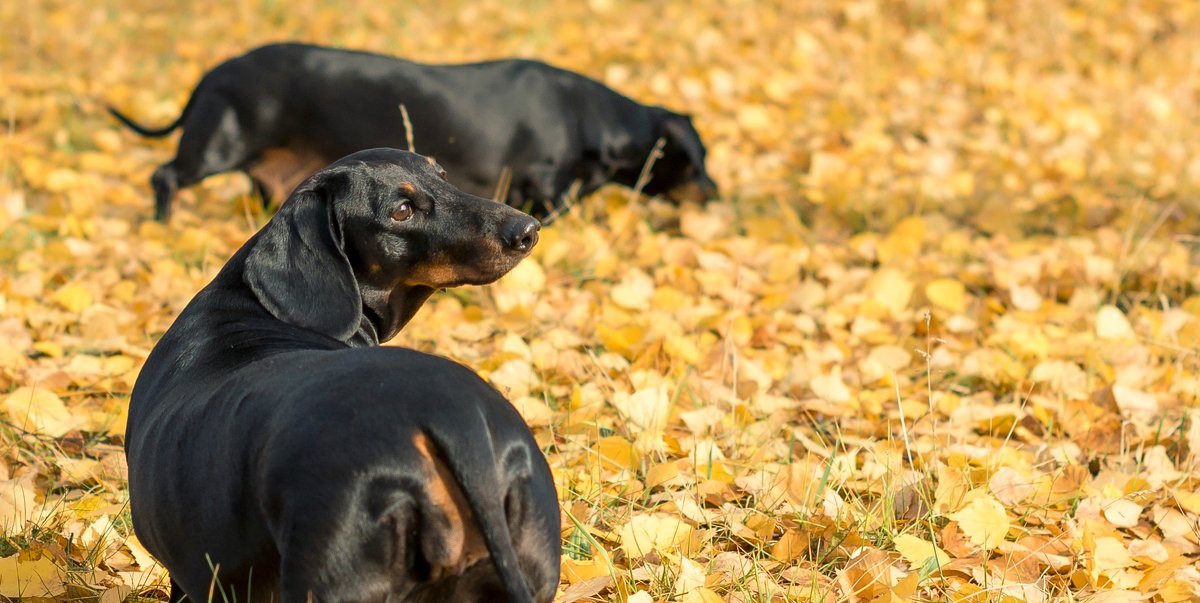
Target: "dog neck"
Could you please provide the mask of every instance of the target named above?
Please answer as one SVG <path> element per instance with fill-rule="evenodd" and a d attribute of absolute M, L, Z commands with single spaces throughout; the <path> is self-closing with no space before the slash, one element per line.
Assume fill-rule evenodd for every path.
<path fill-rule="evenodd" d="M 360 291 L 363 302 L 363 314 L 359 329 L 347 343 L 351 345 L 378 345 L 389 341 L 406 325 L 435 290 L 430 287 L 422 285 L 400 285 L 389 289 L 381 289 L 361 285 Z"/>

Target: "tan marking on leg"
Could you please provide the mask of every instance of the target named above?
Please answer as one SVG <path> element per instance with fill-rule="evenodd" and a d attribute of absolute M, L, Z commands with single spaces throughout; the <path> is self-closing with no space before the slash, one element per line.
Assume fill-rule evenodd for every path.
<path fill-rule="evenodd" d="M 425 551 L 428 560 L 433 567 L 433 575 L 437 577 L 449 574 L 458 575 L 476 562 L 488 556 L 488 552 L 477 523 L 461 488 L 434 445 L 424 433 L 418 433 L 412 440 L 418 453 L 425 461 L 428 478 L 425 490 L 432 504 L 440 510 L 448 520 L 449 528 L 442 538 L 445 546 L 443 551 Z"/>
<path fill-rule="evenodd" d="M 270 148 L 262 152 L 258 161 L 248 170 L 252 177 L 262 183 L 271 199 L 277 202 L 285 200 L 300 182 L 328 164 L 329 160 L 310 150 L 300 149 Z"/>

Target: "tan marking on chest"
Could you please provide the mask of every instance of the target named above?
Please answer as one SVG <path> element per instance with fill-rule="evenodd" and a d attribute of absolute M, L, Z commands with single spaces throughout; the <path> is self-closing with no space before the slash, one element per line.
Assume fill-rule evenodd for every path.
<path fill-rule="evenodd" d="M 248 170 L 252 177 L 263 185 L 271 199 L 277 203 L 282 202 L 303 180 L 331 162 L 314 151 L 303 149 L 270 148 L 263 151 L 258 161 Z"/>
<path fill-rule="evenodd" d="M 447 518 L 449 526 L 439 540 L 441 546 L 431 547 L 426 546 L 424 552 L 432 568 L 434 579 L 448 575 L 461 575 L 464 570 L 489 555 L 479 527 L 462 490 L 434 444 L 421 432 L 412 439 L 418 453 L 424 460 L 427 477 L 425 491 L 432 505 L 438 508 Z"/>

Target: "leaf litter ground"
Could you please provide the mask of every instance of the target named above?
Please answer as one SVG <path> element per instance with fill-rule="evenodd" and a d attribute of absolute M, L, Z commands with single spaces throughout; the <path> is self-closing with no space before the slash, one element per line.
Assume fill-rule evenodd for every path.
<path fill-rule="evenodd" d="M 636 98 L 693 113 L 724 199 L 705 207 L 674 208 L 613 187 L 585 200 L 544 232 L 532 258 L 495 286 L 438 294 L 394 343 L 450 355 L 487 376 L 522 411 L 552 463 L 563 505 L 564 572 L 560 601 L 584 601 L 1185 601 L 1200 598 L 1200 411 L 1200 241 L 1195 236 L 1200 208 L 1200 10 L 1193 2 L 1097 3 L 869 2 L 502 2 L 244 2 L 237 6 L 173 9 L 145 2 L 43 2 L 0 5 L 11 35 L 0 41 L 0 228 L 0 596 L 120 601 L 132 595 L 163 597 L 163 574 L 130 532 L 121 441 L 128 392 L 148 351 L 179 310 L 264 219 L 241 176 L 216 177 L 183 194 L 170 228 L 146 221 L 152 207 L 146 178 L 174 147 L 138 139 L 105 117 L 107 101 L 152 124 L 172 121 L 198 77 L 219 61 L 267 40 L 302 39 L 440 62 L 529 55 L 586 73 Z"/>

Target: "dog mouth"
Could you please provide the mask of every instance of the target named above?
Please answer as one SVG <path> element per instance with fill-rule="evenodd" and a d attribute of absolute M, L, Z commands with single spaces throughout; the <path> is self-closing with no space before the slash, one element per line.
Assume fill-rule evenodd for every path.
<path fill-rule="evenodd" d="M 480 253 L 477 260 L 468 262 L 450 262 L 443 256 L 425 263 L 412 272 L 407 282 L 411 285 L 421 285 L 439 289 L 452 288 L 462 286 L 478 286 L 490 284 L 500 279 L 531 254 L 532 248 L 519 251 L 513 250 L 506 251 L 498 246 L 491 246 Z"/>
<path fill-rule="evenodd" d="M 478 267 L 474 274 L 470 275 L 464 284 L 473 285 L 484 285 L 493 283 L 507 274 L 523 260 L 530 255 L 531 249 L 520 252 L 511 252 L 493 255 L 487 263 Z"/>
<path fill-rule="evenodd" d="M 717 197 L 718 191 L 716 184 L 709 177 L 703 176 L 683 183 L 667 191 L 664 196 L 675 203 L 683 203 L 687 202 L 702 203 Z"/>

